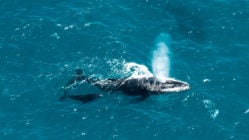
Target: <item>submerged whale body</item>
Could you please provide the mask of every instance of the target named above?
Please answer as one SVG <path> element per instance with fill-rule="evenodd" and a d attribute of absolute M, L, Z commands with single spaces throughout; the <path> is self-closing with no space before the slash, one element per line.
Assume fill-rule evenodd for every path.
<path fill-rule="evenodd" d="M 136 78 L 132 77 L 128 77 L 117 79 L 106 79 L 104 80 L 87 77 L 83 75 L 83 71 L 80 69 L 75 70 L 75 74 L 71 80 L 69 80 L 65 87 L 64 91 L 64 95 L 61 97 L 61 101 L 67 97 L 72 99 L 81 101 L 85 103 L 92 101 L 104 95 L 100 94 L 96 94 L 76 95 L 68 95 L 67 93 L 67 89 L 72 85 L 78 82 L 85 81 L 90 84 L 96 86 L 102 90 L 107 92 L 111 92 L 120 91 L 124 94 L 131 96 L 141 96 L 135 101 L 142 101 L 144 100 L 151 95 L 155 95 L 160 94 L 171 92 L 177 92 L 184 91 L 188 89 L 189 89 L 189 84 L 185 82 L 182 81 L 169 78 L 163 81 L 161 81 L 157 78 L 152 76 L 150 77 L 142 77 Z"/>

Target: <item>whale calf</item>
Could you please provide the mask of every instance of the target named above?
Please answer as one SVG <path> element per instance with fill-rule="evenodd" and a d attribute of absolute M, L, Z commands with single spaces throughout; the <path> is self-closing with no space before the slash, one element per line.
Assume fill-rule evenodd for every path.
<path fill-rule="evenodd" d="M 132 76 L 116 79 L 99 79 L 91 77 L 87 77 L 83 74 L 83 70 L 81 69 L 76 69 L 75 74 L 72 79 L 70 79 L 67 83 L 64 88 L 64 94 L 61 98 L 61 101 L 62 100 L 68 97 L 69 98 L 87 103 L 103 96 L 102 94 L 97 94 L 75 95 L 68 95 L 67 91 L 72 85 L 80 82 L 85 81 L 90 84 L 96 86 L 102 90 L 106 92 L 108 92 L 112 93 L 116 91 L 121 91 L 123 94 L 131 96 L 138 96 L 140 97 L 135 100 L 138 101 L 142 101 L 144 100 L 151 95 L 155 95 L 162 94 L 170 92 L 178 92 L 187 90 L 190 88 L 189 83 L 178 80 L 171 78 L 169 78 L 163 81 L 161 81 L 157 78 L 153 76 L 149 77 L 141 77 L 137 78 L 131 77 Z"/>

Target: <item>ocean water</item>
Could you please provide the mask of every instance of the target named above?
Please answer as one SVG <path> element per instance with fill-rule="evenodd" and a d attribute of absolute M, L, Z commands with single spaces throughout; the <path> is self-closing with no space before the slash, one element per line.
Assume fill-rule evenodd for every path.
<path fill-rule="evenodd" d="M 234 139 L 245 140 L 249 139 L 249 94 L 248 90 L 249 54 L 249 0 L 116 0 L 26 0 L 0 0 L 0 136 L 0 140 L 29 139 L 66 139 L 118 139 L 123 140 L 146 139 Z M 152 96 L 142 102 L 134 104 L 129 102 L 135 98 L 120 94 L 111 94 L 105 93 L 90 85 L 84 84 L 77 86 L 72 92 L 77 94 L 96 93 L 102 93 L 108 95 L 100 99 L 86 104 L 68 99 L 60 103 L 59 99 L 63 92 L 62 88 L 77 68 L 83 69 L 85 74 L 101 78 L 117 78 L 129 75 L 132 71 L 126 70 L 127 66 L 136 66 L 132 74 L 148 71 L 159 77 L 171 77 L 188 82 L 191 87 L 188 91 Z"/>

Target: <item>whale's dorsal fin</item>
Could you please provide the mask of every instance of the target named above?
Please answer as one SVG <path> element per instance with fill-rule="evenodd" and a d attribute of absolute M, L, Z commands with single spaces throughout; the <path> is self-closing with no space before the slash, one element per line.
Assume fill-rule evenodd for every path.
<path fill-rule="evenodd" d="M 69 80 L 65 86 L 65 88 L 69 87 L 74 84 L 74 83 L 79 82 L 86 79 L 86 78 L 83 74 L 83 70 L 81 69 L 77 69 L 76 68 L 75 73 L 71 79 Z"/>

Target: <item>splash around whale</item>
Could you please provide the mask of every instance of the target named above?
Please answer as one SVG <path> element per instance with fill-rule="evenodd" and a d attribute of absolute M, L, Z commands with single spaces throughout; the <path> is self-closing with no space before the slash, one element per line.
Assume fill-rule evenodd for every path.
<path fill-rule="evenodd" d="M 167 78 L 163 80 L 163 81 L 156 77 L 148 71 L 147 67 L 144 67 L 135 63 L 128 63 L 130 64 L 126 66 L 127 70 L 131 70 L 133 71 L 131 75 L 127 77 L 116 79 L 110 79 L 112 78 L 104 79 L 100 79 L 92 77 L 87 77 L 87 76 L 83 74 L 83 70 L 81 69 L 77 69 L 73 78 L 68 81 L 64 88 L 64 94 L 61 98 L 61 100 L 65 99 L 66 98 L 70 98 L 74 100 L 83 101 L 81 102 L 86 103 L 94 100 L 103 96 L 102 94 L 94 94 L 74 95 L 70 95 L 68 94 L 68 90 L 74 85 L 78 83 L 88 83 L 92 85 L 97 87 L 103 91 L 110 93 L 116 93 L 119 91 L 124 94 L 130 96 L 136 96 L 140 97 L 135 100 L 138 101 L 142 101 L 144 100 L 151 95 L 156 95 L 163 94 L 171 92 L 178 92 L 188 90 L 190 87 L 188 83 L 183 81 L 178 80 L 171 78 Z"/>

